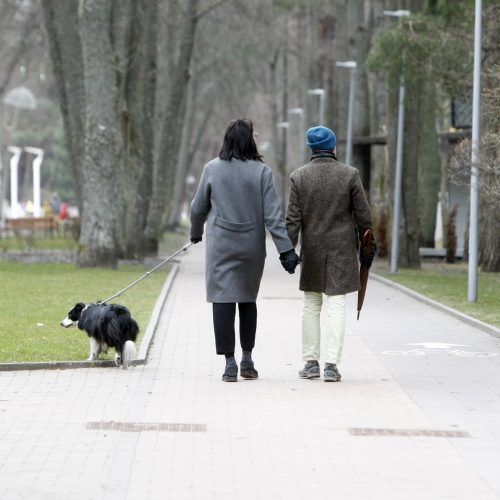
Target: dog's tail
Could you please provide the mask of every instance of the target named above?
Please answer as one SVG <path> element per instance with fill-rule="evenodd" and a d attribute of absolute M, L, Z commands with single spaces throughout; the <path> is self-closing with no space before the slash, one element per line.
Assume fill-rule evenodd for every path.
<path fill-rule="evenodd" d="M 125 370 L 126 369 L 130 366 L 131 362 L 136 359 L 137 355 L 135 344 L 133 341 L 129 340 L 127 341 L 126 341 L 123 347 L 122 356 L 122 366 Z"/>

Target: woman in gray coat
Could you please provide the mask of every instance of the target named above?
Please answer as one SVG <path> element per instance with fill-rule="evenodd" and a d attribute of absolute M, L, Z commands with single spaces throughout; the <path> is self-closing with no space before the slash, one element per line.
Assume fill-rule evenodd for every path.
<path fill-rule="evenodd" d="M 190 218 L 191 224 L 191 242 L 196 243 L 201 242 L 206 222 L 206 285 L 207 301 L 213 303 L 213 318 L 217 354 L 225 354 L 226 365 L 222 380 L 237 381 L 238 367 L 234 357 L 235 345 L 235 334 L 234 323 L 237 303 L 240 317 L 240 342 L 243 353 L 240 368 L 242 378 L 253 379 L 258 377 L 251 355 L 254 346 L 257 320 L 256 300 L 263 272 L 266 253 L 265 241 L 267 228 L 271 234 L 283 266 L 288 272 L 293 273 L 300 260 L 286 230 L 270 167 L 264 164 L 256 146 L 252 121 L 245 119 L 237 119 L 230 122 L 226 130 L 222 147 L 218 157 L 205 165 L 196 194 L 191 204 Z"/>

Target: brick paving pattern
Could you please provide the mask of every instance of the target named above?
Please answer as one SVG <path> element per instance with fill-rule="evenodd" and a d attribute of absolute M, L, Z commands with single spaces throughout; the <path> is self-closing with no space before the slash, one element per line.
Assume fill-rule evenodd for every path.
<path fill-rule="evenodd" d="M 297 275 L 289 276 L 280 267 L 275 250 L 270 246 L 258 304 L 258 334 L 254 357 L 260 380 L 222 383 L 223 359 L 215 355 L 210 305 L 205 302 L 202 244 L 195 246 L 183 257 L 181 266 L 162 312 L 148 363 L 125 371 L 113 368 L 0 372 L 0 500 L 135 499 L 288 499 L 317 498 L 356 499 L 499 499 L 500 491 L 500 341 L 375 281 L 370 283 L 359 323 L 355 320 L 356 293 L 348 296 L 348 316 L 341 384 L 299 379 L 301 304 Z"/>

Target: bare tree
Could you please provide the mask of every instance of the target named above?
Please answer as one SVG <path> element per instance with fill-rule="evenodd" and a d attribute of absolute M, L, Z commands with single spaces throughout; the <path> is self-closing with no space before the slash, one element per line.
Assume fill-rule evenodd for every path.
<path fill-rule="evenodd" d="M 183 105 L 197 17 L 198 0 L 190 1 L 179 54 L 173 73 L 165 75 L 170 93 L 162 120 L 158 142 L 154 142 L 156 126 L 154 112 L 156 106 L 158 46 L 157 40 L 158 1 L 107 0 L 102 2 L 90 0 L 70 0 L 61 4 L 52 0 L 44 0 L 44 13 L 55 77 L 58 84 L 62 112 L 77 181 L 82 187 L 82 225 L 78 265 L 116 265 L 118 255 L 136 255 L 145 251 L 141 233 L 154 234 L 157 242 L 164 207 L 169 194 L 168 174 L 176 165 L 176 145 L 182 129 Z"/>
<path fill-rule="evenodd" d="M 182 136 L 182 120 L 184 116 L 187 87 L 189 76 L 189 71 L 194 44 L 194 40 L 198 18 L 198 0 L 189 0 L 183 16 L 184 20 L 180 37 L 179 55 L 177 59 L 175 72 L 171 77 L 170 92 L 168 96 L 167 103 L 160 125 L 160 138 L 154 165 L 152 198 L 149 207 L 145 235 L 145 249 L 147 253 L 157 253 L 166 206 L 172 198 L 172 194 L 175 183 L 175 176 Z"/>

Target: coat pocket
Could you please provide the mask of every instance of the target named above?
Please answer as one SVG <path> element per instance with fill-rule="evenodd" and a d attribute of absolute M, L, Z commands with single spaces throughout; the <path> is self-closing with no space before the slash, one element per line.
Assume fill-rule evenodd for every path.
<path fill-rule="evenodd" d="M 229 221 L 221 217 L 216 216 L 215 220 L 215 224 L 220 227 L 231 231 L 240 232 L 250 231 L 256 227 L 256 222 L 252 221 L 244 222 L 240 223 Z"/>

